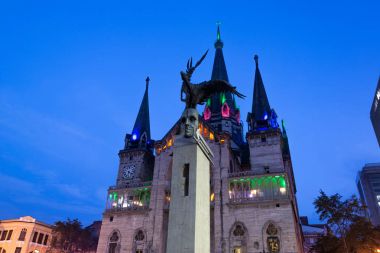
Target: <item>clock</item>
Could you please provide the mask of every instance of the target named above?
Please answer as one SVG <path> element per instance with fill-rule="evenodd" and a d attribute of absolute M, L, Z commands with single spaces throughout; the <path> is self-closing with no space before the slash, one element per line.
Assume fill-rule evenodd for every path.
<path fill-rule="evenodd" d="M 130 165 L 128 166 L 124 166 L 123 171 L 123 176 L 125 179 L 129 179 L 133 178 L 135 171 L 135 165 Z"/>

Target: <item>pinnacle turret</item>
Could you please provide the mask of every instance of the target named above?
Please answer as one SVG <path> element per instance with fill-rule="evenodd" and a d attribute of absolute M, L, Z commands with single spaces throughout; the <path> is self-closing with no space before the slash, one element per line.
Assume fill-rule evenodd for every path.
<path fill-rule="evenodd" d="M 258 55 L 254 55 L 255 67 L 255 72 L 254 85 L 252 107 L 251 111 L 248 115 L 247 121 L 249 125 L 250 131 L 258 131 L 265 130 L 269 128 L 277 128 L 278 126 L 277 120 L 277 116 L 274 110 L 270 106 L 263 82 L 261 74 L 259 67 L 259 59 Z"/>
<path fill-rule="evenodd" d="M 132 148 L 136 147 L 140 148 L 151 147 L 150 119 L 149 114 L 149 106 L 148 91 L 150 79 L 148 76 L 146 79 L 146 84 L 145 91 L 139 110 L 137 117 L 135 121 L 133 129 L 131 134 L 127 134 L 126 139 L 126 148 Z"/>

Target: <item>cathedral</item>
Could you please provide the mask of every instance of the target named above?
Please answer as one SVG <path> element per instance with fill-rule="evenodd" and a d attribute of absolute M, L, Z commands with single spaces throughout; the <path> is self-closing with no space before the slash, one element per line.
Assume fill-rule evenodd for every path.
<path fill-rule="evenodd" d="M 206 101 L 202 114 L 199 118 L 199 131 L 214 154 L 210 168 L 210 224 L 203 224 L 210 227 L 210 248 L 212 253 L 284 253 L 303 252 L 303 240 L 296 197 L 296 187 L 287 135 L 284 125 L 278 123 L 276 111 L 270 106 L 259 67 L 259 58 L 255 56 L 255 74 L 253 84 L 253 98 L 251 111 L 247 115 L 248 131 L 244 133 L 240 110 L 234 95 L 229 92 L 215 93 Z M 97 253 L 166 253 L 171 196 L 171 184 L 173 160 L 173 147 L 180 124 L 180 119 L 160 140 L 152 140 L 150 130 L 149 107 L 148 97 L 149 79 L 147 77 L 145 91 L 132 132 L 126 134 L 124 147 L 119 151 L 119 165 L 116 177 L 116 184 L 108 188 L 106 208 L 104 212 Z M 213 67 L 210 80 L 222 80 L 229 82 L 223 51 L 223 44 L 218 27 Z"/>

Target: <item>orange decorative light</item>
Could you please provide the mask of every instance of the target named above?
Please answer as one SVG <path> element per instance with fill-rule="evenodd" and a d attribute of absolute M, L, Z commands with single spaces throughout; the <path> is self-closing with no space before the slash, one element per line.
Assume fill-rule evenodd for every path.
<path fill-rule="evenodd" d="M 214 134 L 211 132 L 210 131 L 209 139 L 213 141 L 215 140 Z"/>
<path fill-rule="evenodd" d="M 169 147 L 171 147 L 173 144 L 173 139 L 172 138 L 168 140 L 167 145 Z"/>
<path fill-rule="evenodd" d="M 223 144 L 225 143 L 225 139 L 220 139 L 220 143 Z"/>
<path fill-rule="evenodd" d="M 203 133 L 205 137 L 207 137 L 209 132 L 208 128 L 205 127 Z"/>

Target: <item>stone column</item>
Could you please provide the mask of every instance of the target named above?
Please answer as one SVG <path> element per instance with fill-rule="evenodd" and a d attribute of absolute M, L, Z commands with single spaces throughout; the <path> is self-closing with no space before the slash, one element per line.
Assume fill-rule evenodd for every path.
<path fill-rule="evenodd" d="M 168 236 L 166 253 L 210 253 L 210 162 L 213 155 L 203 138 L 197 132 L 193 137 L 189 138 L 178 136 L 173 147 L 173 161 L 171 187 L 171 199 L 169 215 Z"/>

